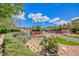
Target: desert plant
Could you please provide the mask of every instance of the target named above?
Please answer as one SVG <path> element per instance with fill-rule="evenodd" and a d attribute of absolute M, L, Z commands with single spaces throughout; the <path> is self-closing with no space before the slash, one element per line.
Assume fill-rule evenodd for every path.
<path fill-rule="evenodd" d="M 41 43 L 41 44 L 43 47 L 42 54 L 45 55 L 50 55 L 57 56 L 58 54 L 57 55 L 58 51 L 58 46 L 56 41 L 55 41 L 51 38 L 44 37 Z"/>

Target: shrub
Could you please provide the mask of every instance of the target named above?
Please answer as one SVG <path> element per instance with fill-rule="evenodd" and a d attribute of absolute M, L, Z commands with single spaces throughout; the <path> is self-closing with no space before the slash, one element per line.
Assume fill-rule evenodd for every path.
<path fill-rule="evenodd" d="M 56 41 L 55 41 L 51 38 L 44 37 L 41 43 L 42 46 L 43 44 L 43 47 L 42 54 L 47 55 L 47 54 L 50 55 L 57 56 L 58 54 L 57 55 L 58 51 L 58 46 Z"/>
<path fill-rule="evenodd" d="M 79 34 L 79 31 L 76 31 L 76 34 Z"/>
<path fill-rule="evenodd" d="M 4 40 L 4 51 L 3 55 L 6 56 L 35 56 L 40 54 L 37 54 L 33 52 L 28 48 L 25 47 L 23 42 L 18 39 L 15 38 L 10 35 L 12 34 L 5 34 L 7 35 Z"/>
<path fill-rule="evenodd" d="M 19 32 L 19 30 L 17 29 L 13 29 L 1 28 L 0 30 L 0 34 L 12 32 Z"/>
<path fill-rule="evenodd" d="M 31 35 L 29 35 L 30 33 L 18 32 L 20 33 L 14 33 L 14 35 L 13 36 L 21 41 L 21 42 L 26 43 L 27 40 L 31 39 Z"/>

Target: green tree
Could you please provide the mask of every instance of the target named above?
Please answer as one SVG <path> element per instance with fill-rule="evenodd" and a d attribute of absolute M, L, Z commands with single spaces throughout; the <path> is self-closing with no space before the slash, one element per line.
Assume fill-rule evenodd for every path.
<path fill-rule="evenodd" d="M 1 29 L 5 30 L 3 29 L 8 28 L 12 29 L 13 28 L 18 28 L 12 23 L 14 22 L 10 19 L 12 19 L 11 16 L 16 14 L 17 12 L 17 11 L 21 10 L 21 9 L 24 4 L 20 3 L 1 3 L 0 6 L 0 29 Z"/>
<path fill-rule="evenodd" d="M 79 19 L 74 19 L 72 22 L 72 26 L 71 29 L 72 27 L 72 32 L 77 33 L 79 34 Z"/>
<path fill-rule="evenodd" d="M 54 31 L 58 30 L 58 26 L 49 26 L 45 29 L 49 30 L 53 30 Z"/>
<path fill-rule="evenodd" d="M 20 10 L 23 5 L 22 3 L 1 3 L 0 6 L 0 17 L 9 17 L 13 15 L 14 13 L 15 15 L 17 11 Z"/>
<path fill-rule="evenodd" d="M 41 26 L 37 25 L 35 27 L 34 25 L 32 29 L 34 30 L 41 31 Z"/>

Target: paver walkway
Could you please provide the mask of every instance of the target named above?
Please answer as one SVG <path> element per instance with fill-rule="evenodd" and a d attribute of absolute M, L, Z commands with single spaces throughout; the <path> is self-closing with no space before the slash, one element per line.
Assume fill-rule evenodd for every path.
<path fill-rule="evenodd" d="M 37 53 L 41 52 L 42 48 L 40 44 L 40 43 L 42 39 L 42 37 L 35 35 L 37 36 L 33 36 L 30 40 L 29 39 L 25 45 L 29 47 L 33 52 L 37 52 Z"/>
<path fill-rule="evenodd" d="M 59 43 L 58 49 L 59 47 L 58 54 L 61 56 L 79 56 L 79 46 L 71 46 L 60 44 Z"/>

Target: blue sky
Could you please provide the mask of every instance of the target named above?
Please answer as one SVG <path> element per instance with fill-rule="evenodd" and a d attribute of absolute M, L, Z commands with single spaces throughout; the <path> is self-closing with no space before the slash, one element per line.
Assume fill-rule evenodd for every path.
<path fill-rule="evenodd" d="M 19 26 L 24 27 L 30 27 L 35 25 L 39 25 L 43 27 L 52 26 L 61 24 L 66 23 L 70 21 L 74 18 L 79 17 L 79 4 L 75 3 L 26 3 L 28 4 L 23 4 L 25 5 L 21 8 L 24 10 L 25 14 L 24 13 L 25 20 L 21 20 L 21 24 L 20 22 Z"/>

